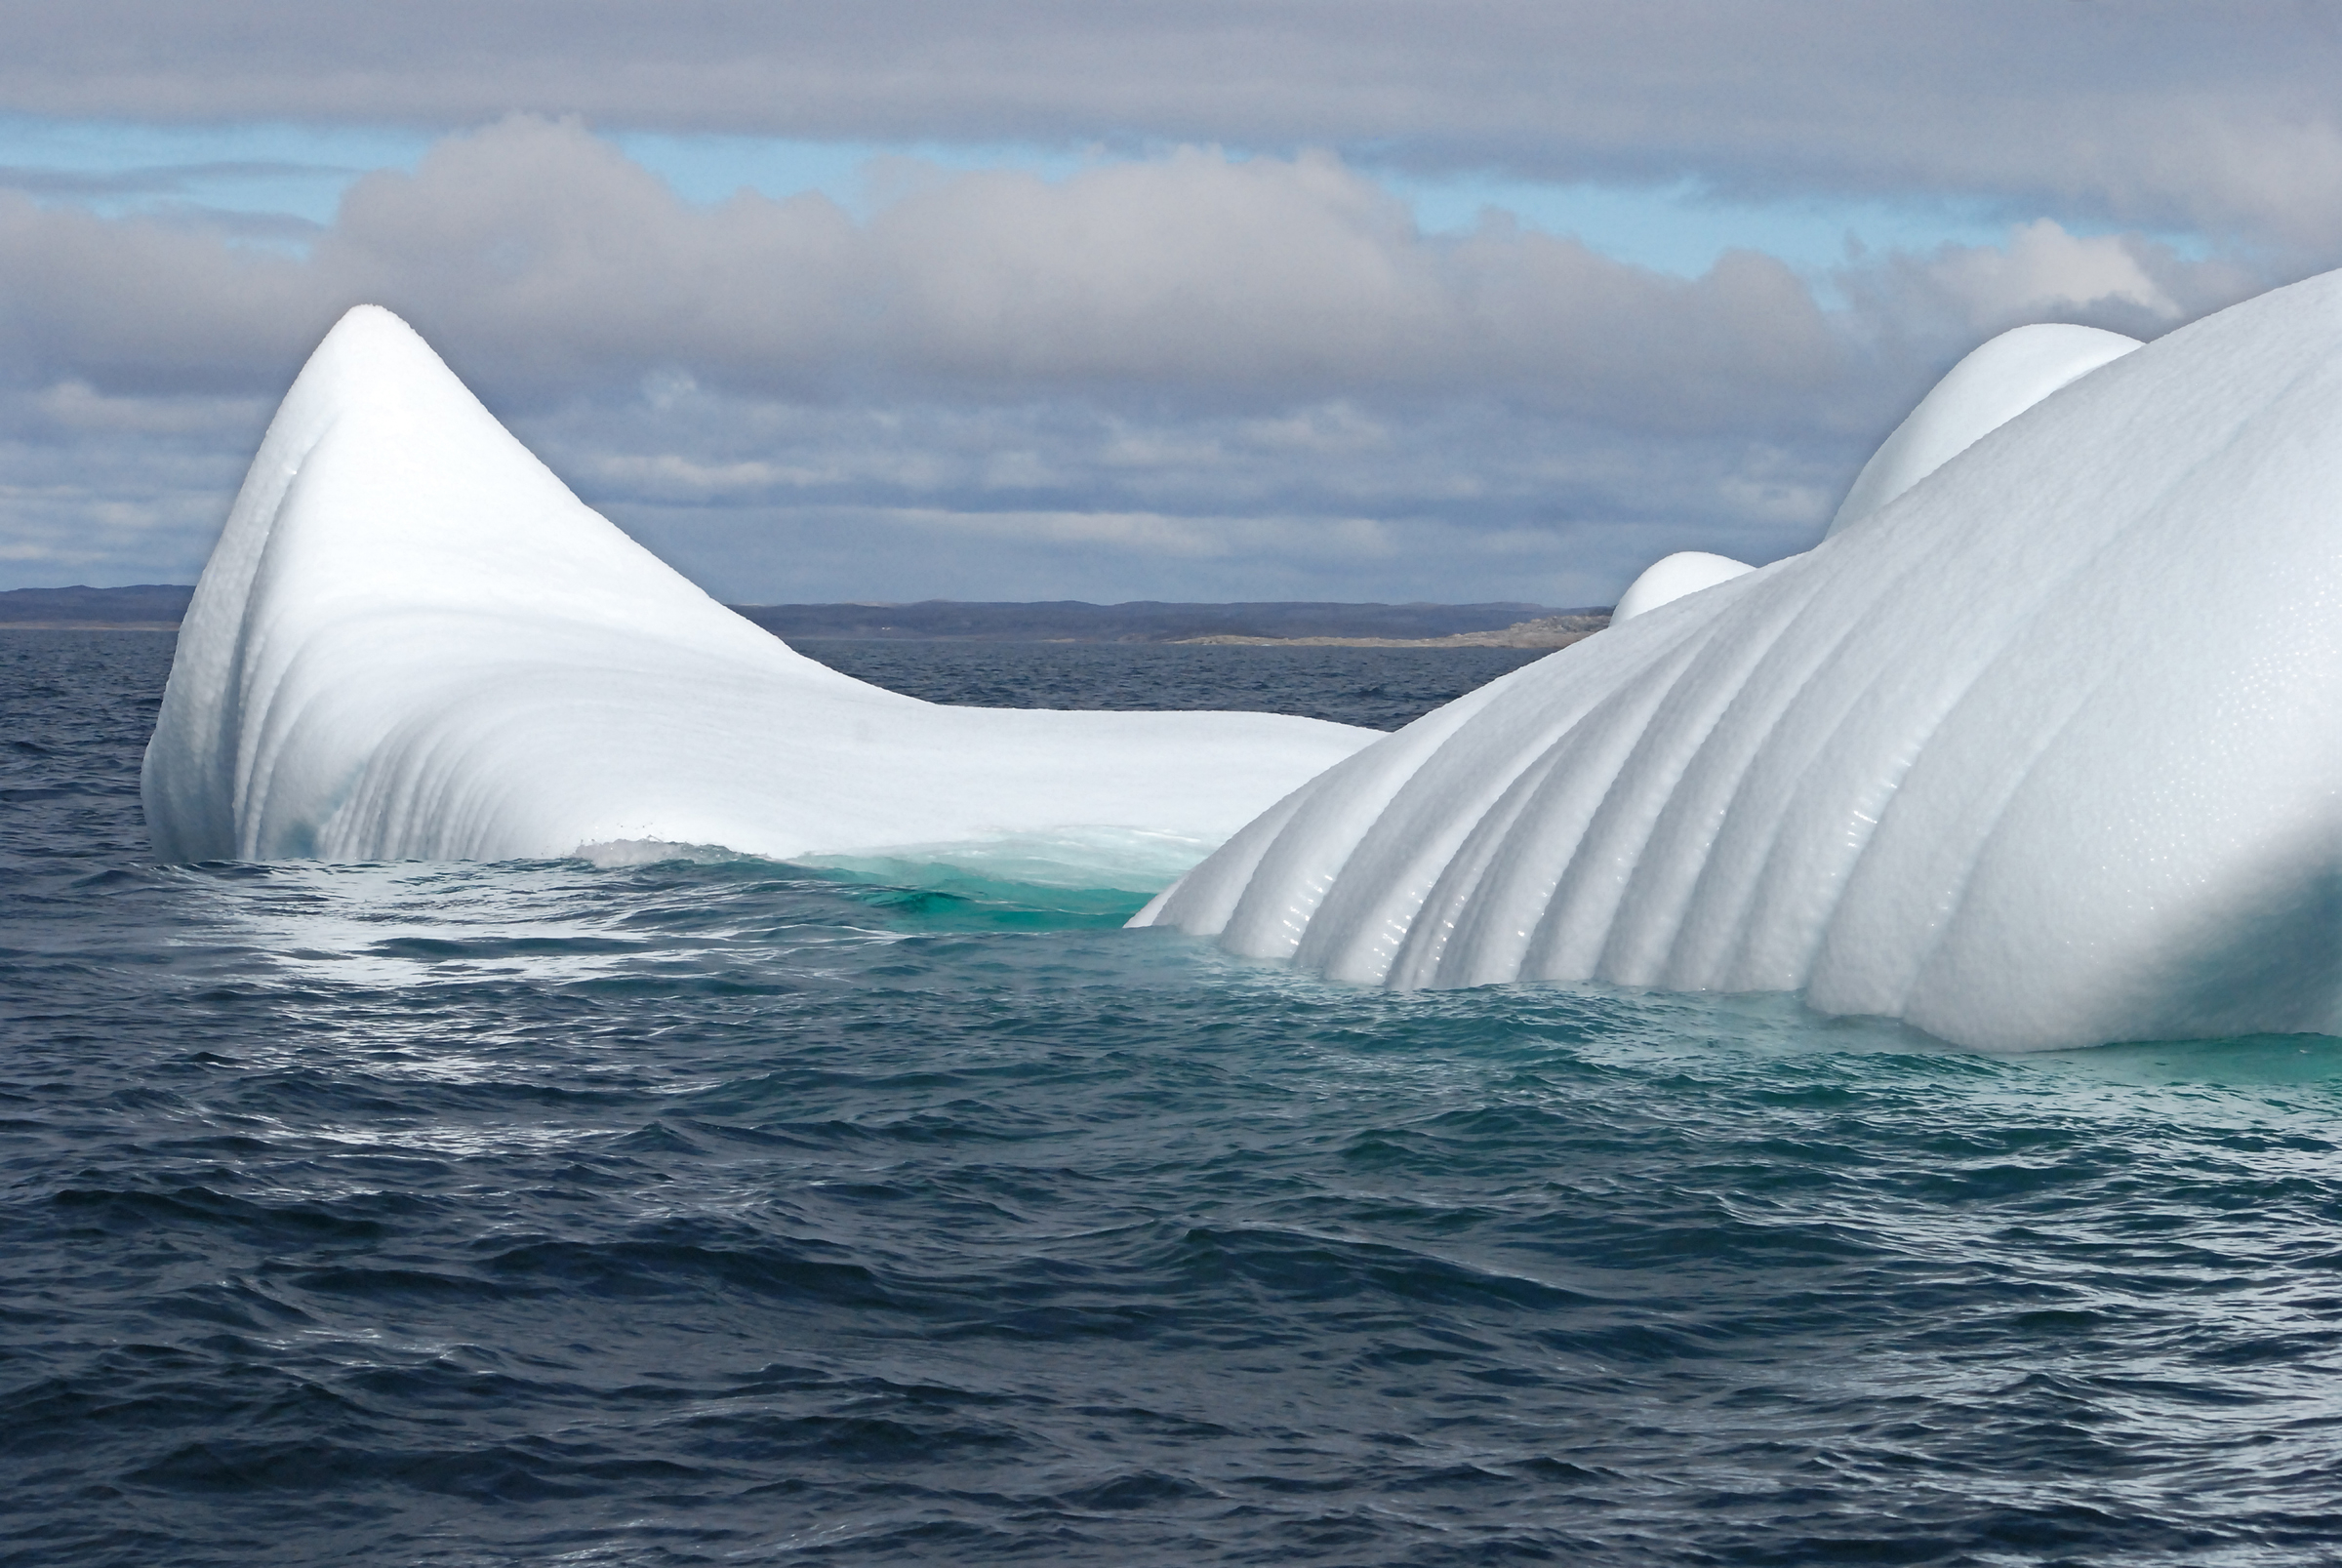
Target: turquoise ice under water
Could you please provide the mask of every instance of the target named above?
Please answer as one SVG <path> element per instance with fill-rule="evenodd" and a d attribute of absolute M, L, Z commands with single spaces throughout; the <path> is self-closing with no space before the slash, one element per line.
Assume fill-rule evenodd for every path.
<path fill-rule="evenodd" d="M 2342 1041 L 2293 1036 L 1990 1058 L 1773 997 L 1667 997 L 1541 986 L 1401 995 L 1313 983 L 1167 933 L 1116 930 L 1142 895 L 900 870 L 896 885 L 757 862 L 154 868 L 145 862 L 136 767 L 169 653 L 157 636 L 0 634 L 0 1560 L 69 1564 L 943 1563 L 2316 1563 L 2342 1549 L 2332 1477 L 2342 1447 Z M 1275 704 L 1385 724 L 1504 665 L 1476 654 L 887 645 L 820 649 L 859 674 L 932 697 L 1032 703 Z"/>

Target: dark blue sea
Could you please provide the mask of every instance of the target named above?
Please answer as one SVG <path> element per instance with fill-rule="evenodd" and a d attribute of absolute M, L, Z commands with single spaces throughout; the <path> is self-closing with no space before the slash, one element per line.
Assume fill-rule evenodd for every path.
<path fill-rule="evenodd" d="M 1667 997 L 1540 985 L 1400 996 L 1315 983 L 1170 933 L 1116 930 L 1136 899 L 997 885 L 889 887 L 765 863 L 154 866 L 136 786 L 171 647 L 164 635 L 13 631 L 0 642 L 0 1562 L 42 1565 L 1304 1564 L 2299 1564 L 2342 1561 L 2342 1041 L 2293 1036 L 1995 1059 L 1770 997 Z M 1522 656 L 1390 650 L 859 644 L 811 651 L 918 695 L 990 703 L 1271 706 L 1390 726 Z"/>

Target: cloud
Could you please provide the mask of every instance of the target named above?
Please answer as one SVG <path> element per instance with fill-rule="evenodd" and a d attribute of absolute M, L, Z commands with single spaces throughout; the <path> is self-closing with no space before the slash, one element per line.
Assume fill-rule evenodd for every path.
<path fill-rule="evenodd" d="M 695 206 L 575 123 L 517 117 L 436 145 L 415 173 L 378 172 L 356 182 L 305 261 L 252 251 L 155 221 L 105 221 L 0 196 L 0 265 L 12 284 L 0 319 L 20 363 L 121 386 L 208 376 L 225 384 L 273 385 L 340 309 L 366 300 L 399 310 L 492 389 L 535 401 L 665 372 L 734 389 L 826 396 L 852 386 L 1008 395 L 1068 387 L 1271 401 L 1353 392 L 1498 391 L 1590 419 L 1710 427 L 1766 422 L 1782 387 L 1818 388 L 1839 373 L 1839 347 L 1805 285 L 1778 261 L 1743 251 L 1690 281 L 1606 260 L 1580 244 L 1494 221 L 1461 240 L 1423 236 L 1402 204 L 1327 153 L 1237 160 L 1206 148 L 1085 170 L 1059 183 L 1006 171 L 938 176 L 861 224 L 819 194 L 776 200 L 748 191 L 711 207 Z"/>
<path fill-rule="evenodd" d="M 0 585 L 60 585 L 75 582 L 193 582 L 270 410 L 266 400 L 180 395 L 106 396 L 80 382 L 68 382 L 34 390 L 0 389 Z"/>
<path fill-rule="evenodd" d="M 734 596 L 856 599 L 931 597 L 1530 599 L 1561 604 L 1600 603 L 1657 555 L 1681 546 L 1763 558 L 1811 543 L 1859 456 L 1832 438 L 1770 442 L 1734 435 L 1634 434 L 1487 398 L 1403 398 L 1367 410 L 1348 399 L 1272 412 L 1119 409 L 1076 397 L 994 403 L 804 404 L 702 393 L 669 406 L 566 410 L 531 417 L 521 432 L 604 511 L 689 573 Z"/>
<path fill-rule="evenodd" d="M 774 6 L 758 0 L 464 0 L 351 8 L 270 0 L 88 0 L 13 17 L 0 86 L 15 113 L 142 120 L 363 122 L 454 129 L 518 110 L 582 115 L 598 126 L 899 142 L 1226 143 L 1286 154 L 1319 145 L 1424 169 L 1506 172 L 1535 179 L 1669 183 L 1687 176 L 1725 195 L 1928 193 L 2104 224 L 2202 230 L 2324 253 L 2342 244 L 2342 136 L 2330 86 L 2342 73 L 2342 20 L 2331 8 L 2286 0 L 2148 0 L 2046 6 L 2034 0 L 1882 6 L 1863 0 L 1165 0 L 1110 7 L 1080 0 L 867 0 L 849 7 Z"/>
<path fill-rule="evenodd" d="M 1493 215 L 1468 235 L 1425 235 L 1389 192 L 1331 152 L 1243 158 L 1197 146 L 1045 181 L 1022 173 L 928 171 L 864 221 L 818 195 L 692 204 L 579 124 L 520 116 L 438 142 L 414 170 L 365 176 L 303 256 L 148 217 L 104 218 L 0 192 L 0 516 L 16 582 L 156 580 L 193 570 L 268 408 L 330 321 L 359 300 L 400 310 L 581 493 L 728 597 L 1514 597 L 1597 603 L 1656 555 L 1691 547 L 1760 560 L 1808 544 L 1864 453 L 1960 351 L 2016 320 L 2076 316 L 2151 334 L 2259 285 L 2238 262 L 2189 261 L 2136 236 L 2077 234 L 2047 220 L 2017 227 L 2007 245 L 1878 257 L 1831 280 L 1848 303 L 1824 308 L 1809 283 L 1770 257 L 1737 251 L 1689 280 L 1625 264 Z"/>
<path fill-rule="evenodd" d="M 1941 287 L 1967 302 L 1971 320 L 1979 326 L 2044 310 L 2082 311 L 2097 307 L 2130 307 L 2167 326 L 2183 315 L 2182 306 L 2144 267 L 2120 235 L 2076 238 L 2048 218 L 2018 227 L 2006 249 L 1959 248 L 1948 251 L 1931 267 Z"/>
<path fill-rule="evenodd" d="M 358 173 L 325 166 L 268 161 L 240 160 L 97 170 L 39 166 L 0 165 L 0 189 L 16 190 L 39 198 L 89 198 L 183 195 L 196 185 L 217 181 L 239 181 Z"/>
<path fill-rule="evenodd" d="M 1942 245 L 1927 253 L 1888 255 L 1837 272 L 1833 282 L 1852 303 L 1837 324 L 1866 344 L 1866 357 L 1891 383 L 1896 366 L 1912 378 L 1912 395 L 1943 369 L 1948 346 L 1966 347 L 2013 327 L 2039 321 L 2080 322 L 2148 339 L 2286 281 L 2229 257 L 2184 258 L 2167 245 L 2133 234 L 2076 235 L 2048 218 L 2012 226 L 2007 243 L 1996 246 Z"/>

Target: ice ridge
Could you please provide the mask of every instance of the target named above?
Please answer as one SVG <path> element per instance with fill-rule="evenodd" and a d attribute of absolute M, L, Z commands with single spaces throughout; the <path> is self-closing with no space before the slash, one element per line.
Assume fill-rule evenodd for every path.
<path fill-rule="evenodd" d="M 1676 598 L 1503 678 L 1353 756 L 1259 817 L 1139 916 L 1343 979 L 1403 987 L 1543 980 L 1722 991 L 1799 990 L 1820 1011 L 1895 1017 L 1961 1045 L 2005 1049 L 2342 1028 L 2342 272 L 2233 306 L 2144 346 L 2082 328 L 2027 329 L 1964 360 L 1889 440 L 1819 547 Z"/>
<path fill-rule="evenodd" d="M 141 784 L 153 849 L 166 861 L 555 858 L 601 845 L 709 847 L 780 859 L 881 855 L 905 845 L 935 861 L 960 843 L 997 859 L 999 844 L 1044 841 L 1100 858 L 1107 886 L 1125 886 L 1182 844 L 1190 862 L 1284 793 L 1379 737 L 1356 727 L 1260 713 L 1021 711 L 940 706 L 866 685 L 810 661 L 711 599 L 583 503 L 494 419 L 411 329 L 386 311 L 366 305 L 348 312 L 317 348 L 276 414 L 188 608 Z"/>

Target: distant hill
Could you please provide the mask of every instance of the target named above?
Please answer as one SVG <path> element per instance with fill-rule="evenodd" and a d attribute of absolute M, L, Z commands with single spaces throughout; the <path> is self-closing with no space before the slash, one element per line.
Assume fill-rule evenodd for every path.
<path fill-rule="evenodd" d="M 33 625 L 173 626 L 182 620 L 193 591 L 188 585 L 143 584 L 106 588 L 81 586 L 0 590 L 0 624 Z"/>
<path fill-rule="evenodd" d="M 1285 638 L 1237 635 L 1212 635 L 1183 640 L 1188 642 L 1220 645 L 1275 646 L 1368 646 L 1424 648 L 1490 647 L 1555 650 L 1572 644 L 1607 626 L 1610 617 L 1603 611 L 1577 611 L 1545 616 L 1492 629 L 1455 633 L 1433 638 L 1406 638 L 1316 635 Z"/>
<path fill-rule="evenodd" d="M 1496 632 L 1560 619 L 1574 632 L 1581 618 L 1604 616 L 1603 611 L 1564 610 L 1522 602 L 1466 604 L 1281 602 L 1203 604 L 1140 601 L 1106 606 L 1076 601 L 1027 603 L 932 600 L 909 604 L 733 605 L 739 614 L 784 638 L 1120 642 L 1358 640 L 1422 641 Z M 0 590 L 0 625 L 169 626 L 182 619 L 193 589 L 186 585 L 144 584 L 110 588 L 76 587 Z"/>
<path fill-rule="evenodd" d="M 1403 640 L 1444 638 L 1458 633 L 1491 631 L 1565 612 L 1530 603 L 1431 604 L 1283 602 L 1207 604 L 1138 601 L 1105 606 L 1075 601 L 1027 603 L 931 600 L 909 604 L 736 605 L 738 613 L 785 638 L 1126 642 L 1175 642 L 1213 638 L 1366 638 Z"/>

